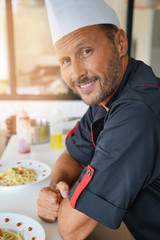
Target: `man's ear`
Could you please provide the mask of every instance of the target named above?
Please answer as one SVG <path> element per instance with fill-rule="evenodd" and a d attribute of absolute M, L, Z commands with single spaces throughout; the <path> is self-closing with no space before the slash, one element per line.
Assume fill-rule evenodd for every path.
<path fill-rule="evenodd" d="M 125 33 L 124 30 L 120 29 L 119 29 L 116 34 L 115 37 L 115 42 L 117 50 L 119 53 L 120 58 L 126 55 L 127 55 L 128 47 L 128 41 Z"/>

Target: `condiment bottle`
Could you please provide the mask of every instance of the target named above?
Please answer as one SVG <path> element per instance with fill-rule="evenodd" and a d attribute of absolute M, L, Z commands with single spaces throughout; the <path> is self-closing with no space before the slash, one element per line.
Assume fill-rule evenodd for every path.
<path fill-rule="evenodd" d="M 57 108 L 53 109 L 55 110 L 52 110 L 51 114 L 50 127 L 50 145 L 51 149 L 62 149 L 63 145 L 63 128 L 62 115 L 61 111 Z"/>
<path fill-rule="evenodd" d="M 17 128 L 18 144 L 18 149 L 19 153 L 28 153 L 30 152 L 31 140 L 30 123 L 30 119 L 27 113 L 23 110 L 18 114 L 17 119 Z"/>

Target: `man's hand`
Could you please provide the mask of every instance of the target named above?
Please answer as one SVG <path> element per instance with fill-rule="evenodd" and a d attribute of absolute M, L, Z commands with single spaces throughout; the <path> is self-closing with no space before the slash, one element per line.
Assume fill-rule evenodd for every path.
<path fill-rule="evenodd" d="M 37 201 L 38 207 L 38 216 L 44 221 L 49 222 L 53 222 L 57 220 L 60 203 L 62 199 L 63 198 L 67 198 L 69 194 L 69 188 L 68 184 L 62 181 L 58 183 L 58 184 L 47 187 L 44 188 L 40 190 L 39 196 Z"/>
<path fill-rule="evenodd" d="M 47 222 L 52 222 L 56 221 L 57 218 L 59 213 L 59 208 L 63 201 L 61 203 L 62 198 L 66 198 L 68 197 L 70 188 L 68 187 L 73 185 L 76 182 L 80 175 L 83 169 L 83 166 L 74 159 L 66 149 L 59 157 L 56 162 L 52 171 L 51 180 L 51 185 L 48 187 L 44 188 L 40 191 L 37 203 L 38 205 L 38 216 L 43 220 Z"/>

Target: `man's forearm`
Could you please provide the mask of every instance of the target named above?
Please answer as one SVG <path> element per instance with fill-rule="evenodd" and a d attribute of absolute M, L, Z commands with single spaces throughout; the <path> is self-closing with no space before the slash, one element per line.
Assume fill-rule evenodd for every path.
<path fill-rule="evenodd" d="M 74 239 L 80 240 L 85 239 L 96 226 L 97 224 L 98 223 L 84 214 L 72 208 L 69 202 L 68 198 L 66 198 L 61 200 L 60 207 L 58 213 L 58 221 L 59 231 L 61 235 L 64 240 L 76 240 Z M 76 182 L 84 167 L 72 158 L 66 149 L 57 161 L 53 170 L 52 175 L 51 181 L 51 185 L 56 185 L 58 189 L 62 187 L 61 182 L 64 182 L 68 184 L 71 190 Z"/>
<path fill-rule="evenodd" d="M 92 230 L 96 227 L 97 224 L 98 223 L 84 214 L 72 208 L 67 197 L 66 199 L 62 199 L 60 203 L 60 207 L 58 213 L 58 220 L 59 230 L 61 235 L 64 240 L 76 240 L 74 239 L 80 240 L 85 239 Z M 70 191 L 73 186 L 79 177 L 84 167 L 74 159 L 71 156 L 67 150 L 65 150 L 56 162 L 56 163 L 52 172 L 51 182 L 50 186 L 54 186 L 56 185 L 58 190 L 62 189 L 65 183 L 69 185 Z"/>
<path fill-rule="evenodd" d="M 82 213 L 77 210 L 72 208 L 70 204 L 68 199 L 66 198 L 67 199 L 62 199 L 58 215 L 58 225 L 59 231 L 63 240 L 84 240 L 94 229 L 97 225 L 98 224 L 97 222 L 86 215 Z"/>
<path fill-rule="evenodd" d="M 74 159 L 72 157 L 66 149 L 61 155 L 56 162 L 52 172 L 51 181 L 50 185 L 59 183 L 59 182 L 63 181 L 65 182 L 71 187 L 76 180 L 77 180 L 81 173 L 83 169 L 82 165 L 79 163 Z"/>

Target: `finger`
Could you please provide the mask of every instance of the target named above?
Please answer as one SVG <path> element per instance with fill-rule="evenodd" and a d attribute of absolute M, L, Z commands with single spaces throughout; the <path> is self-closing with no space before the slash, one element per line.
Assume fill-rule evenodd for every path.
<path fill-rule="evenodd" d="M 62 181 L 60 182 L 56 185 L 57 188 L 60 192 L 63 198 L 67 198 L 69 195 L 69 186 L 66 182 Z"/>
<path fill-rule="evenodd" d="M 38 215 L 42 217 L 48 218 L 52 219 L 50 218 L 54 218 L 58 217 L 58 211 L 55 211 L 51 212 L 46 210 L 46 208 L 44 211 L 44 208 L 38 207 Z"/>
<path fill-rule="evenodd" d="M 47 201 L 54 204 L 60 201 L 60 193 L 61 192 L 57 191 L 57 188 L 54 192 L 53 188 L 47 187 L 48 188 L 44 188 L 40 190 L 38 199 L 41 199 L 41 201 Z"/>
<path fill-rule="evenodd" d="M 39 218 L 48 223 L 52 223 L 56 221 L 58 219 L 56 218 L 47 218 L 43 216 L 39 216 Z"/>
<path fill-rule="evenodd" d="M 37 202 L 38 208 L 39 208 L 43 209 L 52 213 L 52 212 L 57 211 L 58 213 L 59 207 L 59 203 L 54 203 L 54 204 L 47 201 L 41 201 L 41 199 L 38 199 Z"/>
<path fill-rule="evenodd" d="M 57 207 L 51 209 L 49 208 L 45 208 L 41 205 L 38 206 L 38 211 L 42 216 L 43 214 L 46 215 L 52 216 L 56 217 L 58 213 L 59 208 Z"/>
<path fill-rule="evenodd" d="M 38 208 L 38 216 L 43 220 L 49 222 L 54 222 L 58 216 L 59 206 L 59 204 L 49 205 L 40 204 L 42 203 L 40 202 L 39 201 Z"/>
<path fill-rule="evenodd" d="M 55 222 L 57 220 L 57 216 L 51 216 L 46 214 L 42 214 L 42 216 L 38 211 L 38 217 L 44 221 L 50 223 Z"/>

